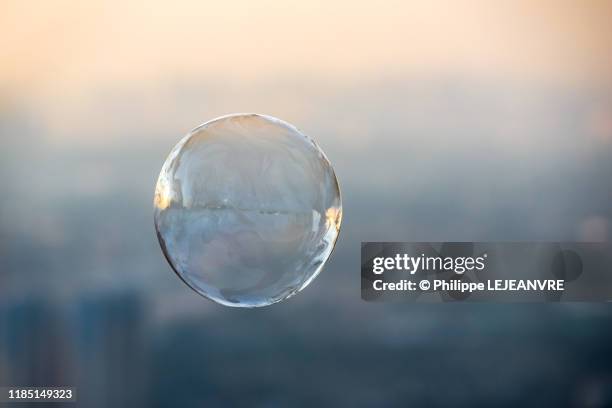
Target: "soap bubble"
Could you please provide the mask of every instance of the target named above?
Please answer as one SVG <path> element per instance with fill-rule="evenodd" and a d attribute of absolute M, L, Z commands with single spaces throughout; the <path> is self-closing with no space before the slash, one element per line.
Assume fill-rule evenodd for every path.
<path fill-rule="evenodd" d="M 154 201 L 156 231 L 162 250 L 173 269 L 184 282 L 201 295 L 223 305 L 239 307 L 265 306 L 288 298 L 304 288 L 318 275 L 332 251 L 339 233 L 342 211 L 339 188 L 332 166 L 316 142 L 289 124 L 273 117 L 254 114 L 237 114 L 214 119 L 196 128 L 174 147 L 163 166 L 157 182 Z"/>

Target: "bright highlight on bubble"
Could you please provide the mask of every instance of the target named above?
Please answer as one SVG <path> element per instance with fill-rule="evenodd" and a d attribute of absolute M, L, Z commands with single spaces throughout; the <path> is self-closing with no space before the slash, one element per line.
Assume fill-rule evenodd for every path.
<path fill-rule="evenodd" d="M 273 117 L 254 114 L 237 114 L 214 119 L 196 128 L 174 147 L 163 166 L 157 182 L 154 201 L 156 230 L 161 247 L 172 268 L 184 282 L 201 295 L 226 306 L 245 307 L 264 306 L 287 299 L 307 286 L 319 273 L 332 251 L 339 233 L 342 215 L 340 192 L 333 168 L 323 152 L 314 140 L 304 135 L 291 125 Z"/>

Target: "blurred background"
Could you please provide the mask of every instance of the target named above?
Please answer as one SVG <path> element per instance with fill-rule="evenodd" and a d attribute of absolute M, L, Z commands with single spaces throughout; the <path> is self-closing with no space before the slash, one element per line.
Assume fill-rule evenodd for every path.
<path fill-rule="evenodd" d="M 216 1 L 52 1 L 36 3 L 4 0 L 0 8 L 0 271 L 0 386 L 77 386 L 79 407 L 330 406 L 612 406 L 612 306 L 601 304 L 372 304 L 360 300 L 360 241 L 610 241 L 612 227 L 612 1 Z M 172 273 L 159 248 L 152 223 L 153 186 L 168 152 L 183 135 L 206 120 L 232 112 L 259 112 L 287 120 L 318 141 L 336 168 L 345 204 L 342 231 L 335 251 L 323 272 L 306 290 L 286 302 L 256 310 L 228 309 L 201 298 Z"/>

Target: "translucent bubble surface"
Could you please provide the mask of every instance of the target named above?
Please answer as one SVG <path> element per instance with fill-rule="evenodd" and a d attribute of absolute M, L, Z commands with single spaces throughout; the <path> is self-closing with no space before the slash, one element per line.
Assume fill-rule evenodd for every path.
<path fill-rule="evenodd" d="M 196 128 L 174 147 L 163 166 L 157 182 L 154 201 L 156 230 L 163 252 L 174 270 L 185 283 L 202 295 L 223 305 L 241 307 L 265 306 L 288 298 L 304 288 L 318 275 L 332 251 L 339 232 L 342 210 L 338 184 L 332 166 L 316 142 L 285 122 L 268 116 L 252 114 L 219 117 Z"/>

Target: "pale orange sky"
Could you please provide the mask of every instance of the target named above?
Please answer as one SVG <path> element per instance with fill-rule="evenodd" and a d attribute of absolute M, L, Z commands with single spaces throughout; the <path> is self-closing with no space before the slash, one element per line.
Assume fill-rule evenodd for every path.
<path fill-rule="evenodd" d="M 436 83 L 457 79 L 535 90 L 550 86 L 566 94 L 574 89 L 607 90 L 612 84 L 612 1 L 583 0 L 495 1 L 491 0 L 369 1 L 244 0 L 236 1 L 96 1 L 58 0 L 33 3 L 16 0 L 5 0 L 0 8 L 0 109 L 26 109 L 45 125 L 45 139 L 60 143 L 113 143 L 127 135 L 141 134 L 139 127 L 144 124 L 164 135 L 163 129 L 179 134 L 207 119 L 231 112 L 266 112 L 296 123 L 306 123 L 316 98 L 310 98 L 307 93 L 329 91 L 333 94 L 381 81 L 432 81 Z M 592 120 L 609 140 L 610 105 L 602 104 Z M 173 93 L 177 86 L 195 87 L 199 93 L 190 101 L 178 100 L 186 95 Z M 88 130 L 94 122 L 99 136 L 93 137 Z M 214 88 L 214 95 L 202 90 Z M 277 79 L 288 80 L 294 88 Z"/>
<path fill-rule="evenodd" d="M 93 2 L 62 0 L 35 3 L 13 0 L 3 2 L 0 14 L 0 90 L 25 94 L 82 92 L 101 84 L 146 81 L 167 81 L 185 77 L 206 80 L 217 78 L 250 79 L 290 76 L 353 80 L 382 77 L 433 76 L 457 75 L 530 81 L 609 83 L 612 78 L 612 1 L 561 1 L 304 1 L 128 1 L 110 0 Z"/>

